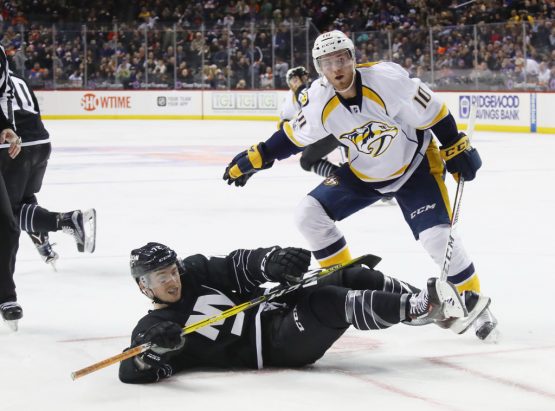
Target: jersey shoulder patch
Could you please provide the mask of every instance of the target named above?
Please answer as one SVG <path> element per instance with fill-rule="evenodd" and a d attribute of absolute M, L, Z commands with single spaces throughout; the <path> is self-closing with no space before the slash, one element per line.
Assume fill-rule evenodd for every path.
<path fill-rule="evenodd" d="M 299 103 L 301 107 L 305 107 L 309 102 L 308 90 L 309 89 L 305 88 L 300 93 L 298 97 L 298 103 Z"/>

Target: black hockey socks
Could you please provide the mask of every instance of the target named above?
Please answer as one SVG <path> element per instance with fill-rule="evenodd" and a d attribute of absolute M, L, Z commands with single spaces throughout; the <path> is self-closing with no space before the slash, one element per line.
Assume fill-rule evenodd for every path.
<path fill-rule="evenodd" d="M 343 270 L 342 275 L 342 284 L 346 287 L 356 290 L 375 290 L 398 294 L 407 293 L 417 293 L 421 290 L 409 284 L 392 277 L 387 276 L 377 270 L 369 269 L 362 267 L 353 267 Z"/>
<path fill-rule="evenodd" d="M 20 210 L 18 218 L 19 225 L 21 230 L 32 233 L 58 231 L 57 222 L 57 217 L 58 213 L 51 212 L 35 204 L 23 204 Z"/>
<path fill-rule="evenodd" d="M 408 306 L 407 302 L 411 294 L 395 294 L 387 292 L 368 290 L 349 290 L 346 296 L 345 303 L 345 309 L 346 321 L 358 329 L 363 330 L 371 330 L 388 328 L 406 319 L 407 315 Z"/>
<path fill-rule="evenodd" d="M 417 288 L 408 283 L 406 283 L 395 278 L 384 275 L 384 284 L 382 290 L 386 292 L 401 294 L 406 293 L 417 293 L 421 290 Z"/>

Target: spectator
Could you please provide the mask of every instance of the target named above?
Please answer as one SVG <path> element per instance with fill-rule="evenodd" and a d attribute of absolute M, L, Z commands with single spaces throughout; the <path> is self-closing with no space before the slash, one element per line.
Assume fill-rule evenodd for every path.
<path fill-rule="evenodd" d="M 544 88 L 548 88 L 551 76 L 551 72 L 546 62 L 542 61 L 539 66 L 538 77 L 538 86 Z"/>

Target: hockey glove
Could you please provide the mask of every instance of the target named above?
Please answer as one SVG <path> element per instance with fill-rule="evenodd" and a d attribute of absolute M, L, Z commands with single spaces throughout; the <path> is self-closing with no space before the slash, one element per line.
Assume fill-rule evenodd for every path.
<path fill-rule="evenodd" d="M 155 369 L 159 378 L 167 378 L 173 374 L 173 369 L 168 360 L 183 347 L 185 341 L 182 335 L 182 328 L 179 324 L 169 321 L 164 321 L 154 325 L 143 333 L 139 333 L 133 342 L 134 347 L 148 342 L 152 343 L 151 348 L 139 356 L 135 358 L 135 362 L 139 369 Z"/>
<path fill-rule="evenodd" d="M 483 165 L 478 151 L 470 146 L 470 142 L 465 133 L 461 132 L 459 135 L 459 139 L 454 143 L 446 147 L 441 147 L 441 155 L 446 164 L 447 169 L 454 177 L 458 181 L 461 175 L 465 181 L 470 181 L 475 178 L 477 170 Z"/>
<path fill-rule="evenodd" d="M 163 321 L 154 325 L 142 333 L 138 334 L 134 341 L 139 345 L 144 343 L 151 342 L 155 346 L 167 349 L 172 349 L 172 350 L 181 348 L 183 341 L 182 333 L 183 331 L 182 327 L 177 323 L 170 321 Z"/>
<path fill-rule="evenodd" d="M 258 145 L 254 145 L 249 149 L 238 154 L 228 165 L 224 173 L 223 178 L 229 185 L 234 184 L 239 187 L 244 186 L 250 177 L 259 170 L 269 168 L 273 165 L 274 161 L 267 161 L 265 153 L 265 147 L 264 143 L 259 143 Z"/>
<path fill-rule="evenodd" d="M 271 252 L 263 265 L 264 273 L 270 278 L 275 281 L 286 284 L 294 284 L 300 282 L 307 271 L 311 260 L 311 255 L 310 251 L 300 248 L 288 247 L 290 248 L 278 249 Z"/>

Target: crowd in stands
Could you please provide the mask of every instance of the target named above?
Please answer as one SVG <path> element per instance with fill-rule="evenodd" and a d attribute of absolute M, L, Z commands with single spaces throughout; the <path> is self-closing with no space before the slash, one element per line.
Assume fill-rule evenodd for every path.
<path fill-rule="evenodd" d="M 286 88 L 285 74 L 292 65 L 305 65 L 309 62 L 312 42 L 320 32 L 337 29 L 347 32 L 355 41 L 358 62 L 392 60 L 400 64 L 413 75 L 423 78 L 437 88 L 489 88 L 496 89 L 531 88 L 555 91 L 555 0 L 390 0 L 386 2 L 367 0 L 352 1 L 346 0 L 205 0 L 201 1 L 153 0 L 149 1 L 93 0 L 3 0 L 1 4 L 1 43 L 10 57 L 13 70 L 26 78 L 34 87 L 141 88 L 211 88 L 215 89 Z"/>

